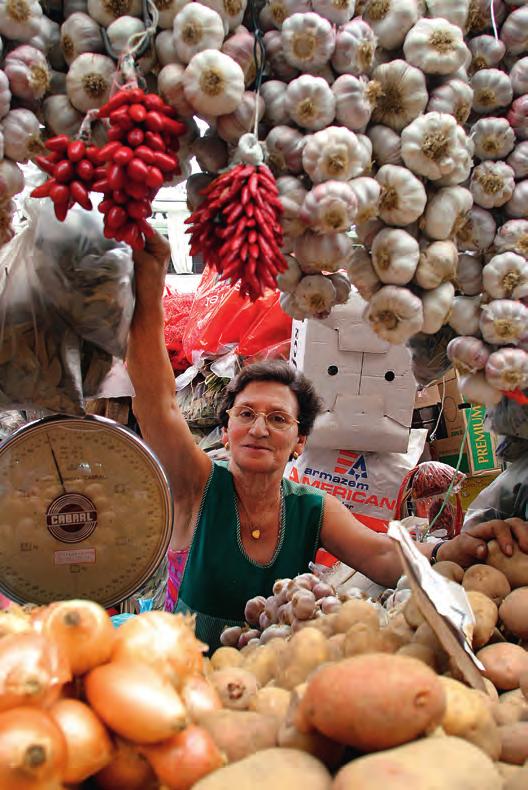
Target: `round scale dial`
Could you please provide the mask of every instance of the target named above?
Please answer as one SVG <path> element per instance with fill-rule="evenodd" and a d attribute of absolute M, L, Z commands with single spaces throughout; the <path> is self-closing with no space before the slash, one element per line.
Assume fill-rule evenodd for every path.
<path fill-rule="evenodd" d="M 132 595 L 151 577 L 168 550 L 172 526 L 172 498 L 168 481 L 157 459 L 135 434 L 108 419 L 97 417 L 78 418 L 51 417 L 26 425 L 0 445 L 0 591 L 15 601 L 41 604 L 68 598 L 89 598 L 106 607 L 112 606 Z"/>

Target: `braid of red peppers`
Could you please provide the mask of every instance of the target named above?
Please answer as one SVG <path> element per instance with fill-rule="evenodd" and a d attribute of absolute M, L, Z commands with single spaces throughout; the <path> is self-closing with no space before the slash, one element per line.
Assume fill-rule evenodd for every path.
<path fill-rule="evenodd" d="M 283 210 L 275 180 L 270 170 L 264 165 L 239 164 L 219 176 L 200 193 L 206 197 L 186 221 L 191 227 L 187 231 L 191 236 L 191 255 L 202 253 L 205 264 L 214 267 L 224 280 L 230 280 L 233 285 L 240 280 L 240 293 L 254 301 L 263 295 L 266 288 L 277 289 L 277 275 L 286 270 L 286 263 L 281 250 L 283 239 L 280 218 Z"/>

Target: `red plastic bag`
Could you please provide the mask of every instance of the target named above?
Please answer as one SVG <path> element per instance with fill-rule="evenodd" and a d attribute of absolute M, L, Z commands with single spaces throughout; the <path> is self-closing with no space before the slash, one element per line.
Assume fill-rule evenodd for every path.
<path fill-rule="evenodd" d="M 230 349 L 235 349 L 240 356 L 262 356 L 278 349 L 286 353 L 291 336 L 291 318 L 284 313 L 280 307 L 278 291 L 267 291 L 264 297 L 252 302 L 246 297 L 240 297 L 239 284 L 232 286 L 228 283 L 219 281 L 217 273 L 206 267 L 197 290 L 183 337 L 183 349 L 188 361 L 193 362 L 193 351 L 208 355 L 216 355 Z"/>
<path fill-rule="evenodd" d="M 183 336 L 189 317 L 194 299 L 194 294 L 174 292 L 168 289 L 163 299 L 163 305 L 165 321 L 164 330 L 165 344 L 169 354 L 173 370 L 178 373 L 185 371 L 189 365 L 188 361 L 183 350 Z"/>

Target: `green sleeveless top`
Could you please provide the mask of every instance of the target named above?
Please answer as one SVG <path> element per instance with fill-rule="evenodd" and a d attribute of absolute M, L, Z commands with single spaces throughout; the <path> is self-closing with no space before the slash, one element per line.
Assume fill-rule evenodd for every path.
<path fill-rule="evenodd" d="M 281 525 L 278 543 L 273 557 L 267 564 L 260 564 L 249 558 L 243 547 L 232 474 L 225 465 L 215 462 L 205 488 L 175 610 L 177 612 L 192 612 L 196 614 L 196 636 L 207 644 L 212 652 L 220 645 L 219 638 L 224 626 L 243 625 L 245 603 L 256 595 L 271 596 L 274 582 L 280 578 L 290 578 L 308 570 L 308 563 L 313 561 L 320 544 L 319 540 L 323 511 L 324 496 L 312 488 L 294 483 L 283 478 L 281 484 Z"/>

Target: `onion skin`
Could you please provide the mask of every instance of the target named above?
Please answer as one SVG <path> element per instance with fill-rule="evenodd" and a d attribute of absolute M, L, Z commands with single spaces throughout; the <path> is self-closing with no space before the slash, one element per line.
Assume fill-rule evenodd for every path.
<path fill-rule="evenodd" d="M 58 698 L 63 684 L 71 678 L 69 667 L 63 655 L 57 646 L 45 639 L 42 635 L 32 632 L 3 637 L 0 641 L 0 711 L 5 711 L 11 708 L 28 705 L 48 706 Z"/>
<path fill-rule="evenodd" d="M 35 708 L 21 707 L 0 713 L 0 789 L 5 790 L 60 790 L 67 757 L 67 746 L 62 732 L 47 713 Z"/>
<path fill-rule="evenodd" d="M 144 756 L 140 754 L 133 745 L 117 737 L 113 757 L 111 761 L 103 770 L 98 772 L 94 777 L 96 785 L 103 790 L 158 790 L 159 784 L 150 765 Z"/>
<path fill-rule="evenodd" d="M 200 675 L 186 677 L 180 691 L 181 697 L 185 707 L 193 723 L 200 723 L 204 716 L 213 711 L 222 709 L 222 703 L 218 691 L 207 679 Z"/>
<path fill-rule="evenodd" d="M 109 728 L 122 737 L 135 743 L 149 744 L 165 740 L 184 728 L 187 723 L 187 715 L 180 697 L 171 684 L 160 676 L 156 671 L 146 664 L 138 662 L 122 660 L 99 666 L 90 672 L 85 679 L 85 692 L 90 705 Z"/>
<path fill-rule="evenodd" d="M 161 783 L 172 790 L 188 790 L 203 777 L 224 765 L 226 760 L 218 748 L 209 732 L 203 728 L 192 724 L 186 729 L 165 742 L 151 747 L 143 747 L 142 752 L 146 755 Z"/>
<path fill-rule="evenodd" d="M 109 660 L 115 639 L 116 631 L 109 616 L 101 606 L 88 600 L 71 600 L 54 603 L 47 607 L 36 620 L 36 628 L 51 641 L 57 643 L 67 655 L 73 675 L 80 675 Z"/>
<path fill-rule="evenodd" d="M 63 734 L 66 741 L 68 758 L 63 775 L 63 780 L 68 783 L 77 783 L 83 781 L 106 766 L 112 760 L 112 742 L 104 726 L 92 710 L 82 702 L 72 699 L 64 699 L 58 701 L 48 712 Z"/>

